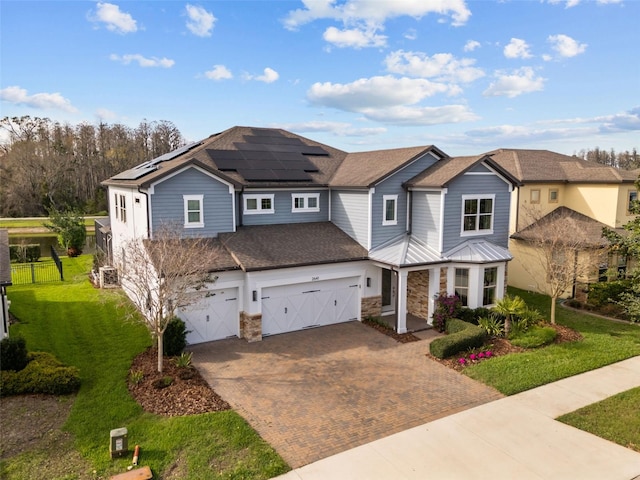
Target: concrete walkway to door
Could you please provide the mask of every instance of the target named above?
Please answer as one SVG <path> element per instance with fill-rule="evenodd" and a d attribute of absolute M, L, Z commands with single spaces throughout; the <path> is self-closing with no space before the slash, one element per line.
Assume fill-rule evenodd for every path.
<path fill-rule="evenodd" d="M 192 346 L 194 364 L 215 391 L 254 427 L 258 432 L 292 467 L 296 468 L 335 454 L 454 413 L 501 398 L 501 394 L 492 389 L 427 358 L 429 339 L 403 345 L 357 321 L 268 337 L 261 342 L 249 344 L 245 340 L 231 339 Z M 424 336 L 432 338 L 436 335 L 422 332 Z"/>

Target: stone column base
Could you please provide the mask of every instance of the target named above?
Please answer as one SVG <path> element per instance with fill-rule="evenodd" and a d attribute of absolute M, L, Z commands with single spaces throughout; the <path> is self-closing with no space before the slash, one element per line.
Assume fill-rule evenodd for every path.
<path fill-rule="evenodd" d="M 240 315 L 240 330 L 241 338 L 243 338 L 250 343 L 257 342 L 262 340 L 262 313 L 251 315 L 243 311 Z"/>

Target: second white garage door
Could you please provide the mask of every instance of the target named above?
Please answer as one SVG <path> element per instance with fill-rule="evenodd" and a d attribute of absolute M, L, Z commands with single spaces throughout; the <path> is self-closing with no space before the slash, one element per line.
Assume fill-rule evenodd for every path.
<path fill-rule="evenodd" d="M 239 328 L 238 297 L 238 289 L 234 288 L 209 291 L 208 296 L 200 298 L 197 302 L 187 307 L 178 309 L 178 315 L 186 323 L 187 335 L 187 341 L 189 345 L 238 336 Z"/>
<path fill-rule="evenodd" d="M 264 336 L 294 331 L 312 327 L 344 322 L 358 319 L 359 305 L 359 290 L 358 277 L 346 278 L 266 288 L 262 292 L 262 331 Z"/>

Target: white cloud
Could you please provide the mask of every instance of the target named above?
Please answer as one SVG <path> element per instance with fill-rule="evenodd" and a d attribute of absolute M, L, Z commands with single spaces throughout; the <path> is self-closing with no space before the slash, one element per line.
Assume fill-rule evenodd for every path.
<path fill-rule="evenodd" d="M 365 109 L 386 108 L 401 105 L 413 104 L 438 93 L 447 93 L 449 87 L 445 84 L 432 82 L 424 79 L 397 78 L 389 75 L 369 78 L 363 78 L 347 84 L 332 83 L 328 82 L 313 84 L 307 93 L 308 99 L 313 103 L 353 112 L 360 112 Z"/>
<path fill-rule="evenodd" d="M 474 40 L 470 40 L 468 41 L 467 41 L 464 47 L 464 52 L 469 52 L 473 51 L 481 46 L 480 42 Z"/>
<path fill-rule="evenodd" d="M 105 24 L 107 30 L 118 33 L 123 34 L 136 32 L 138 30 L 137 23 L 130 14 L 120 11 L 120 6 L 108 3 L 98 3 L 95 14 L 90 14 L 89 19 L 94 22 L 99 22 Z"/>
<path fill-rule="evenodd" d="M 291 11 L 284 20 L 285 27 L 294 30 L 303 25 L 321 19 L 330 19 L 340 21 L 346 24 L 351 24 L 362 21 L 381 24 L 390 19 L 403 16 L 409 16 L 415 18 L 420 18 L 431 13 L 451 17 L 452 25 L 457 26 L 464 25 L 472 14 L 463 0 L 380 0 L 376 1 L 362 0 L 348 0 L 340 4 L 333 0 L 302 0 L 304 8 Z"/>
<path fill-rule="evenodd" d="M 216 20 L 216 19 L 212 13 L 207 11 L 203 7 L 186 4 L 186 12 L 189 19 L 186 24 L 189 31 L 195 35 L 201 37 L 210 37 Z"/>
<path fill-rule="evenodd" d="M 464 105 L 448 105 L 437 107 L 418 106 L 417 103 L 436 94 L 449 92 L 451 87 L 445 84 L 433 82 L 425 79 L 397 78 L 389 75 L 360 79 L 349 84 L 315 83 L 306 94 L 311 103 L 350 112 L 360 113 L 367 119 L 379 122 L 408 125 L 430 125 L 474 120 L 478 118 Z"/>
<path fill-rule="evenodd" d="M 505 96 L 513 98 L 522 94 L 543 90 L 545 79 L 539 76 L 536 76 L 534 70 L 530 67 L 524 67 L 509 74 L 498 70 L 495 75 L 497 80 L 491 83 L 489 87 L 483 92 L 483 96 Z"/>
<path fill-rule="evenodd" d="M 128 65 L 133 62 L 137 62 L 140 67 L 147 68 L 153 67 L 170 68 L 175 64 L 175 61 L 165 57 L 161 58 L 154 57 L 148 58 L 138 54 L 126 54 L 121 56 L 116 54 L 111 54 L 109 58 L 113 61 L 117 61 L 125 65 Z"/>
<path fill-rule="evenodd" d="M 604 132 L 627 131 L 640 131 L 640 107 L 636 107 L 626 112 L 602 117 L 595 117 L 597 121 L 601 122 L 600 130 Z"/>
<path fill-rule="evenodd" d="M 587 44 L 578 42 L 569 36 L 562 34 L 548 36 L 547 40 L 551 45 L 553 50 L 557 52 L 559 56 L 564 58 L 573 57 L 586 51 Z"/>
<path fill-rule="evenodd" d="M 415 29 L 411 28 L 404 34 L 404 38 L 408 39 L 409 40 L 416 40 L 418 36 L 417 32 Z"/>
<path fill-rule="evenodd" d="M 362 111 L 366 118 L 375 121 L 398 125 L 412 126 L 427 125 L 434 125 L 465 122 L 478 120 L 479 117 L 463 105 L 446 105 L 436 107 L 400 106 L 383 109 L 366 109 Z"/>
<path fill-rule="evenodd" d="M 341 48 L 350 47 L 358 49 L 366 47 L 382 47 L 386 45 L 387 36 L 376 34 L 375 28 L 364 29 L 356 28 L 340 30 L 333 26 L 326 29 L 323 35 L 324 40 Z"/>
<path fill-rule="evenodd" d="M 580 2 L 582 0 L 548 0 L 548 3 L 553 4 L 559 4 L 563 3 L 565 4 L 565 8 L 571 8 L 577 6 Z"/>
<path fill-rule="evenodd" d="M 385 22 L 396 17 L 409 16 L 417 19 L 432 13 L 450 17 L 453 26 L 465 25 L 471 14 L 464 0 L 347 0 L 340 4 L 335 0 L 302 0 L 304 7 L 289 12 L 283 20 L 284 27 L 290 30 L 296 30 L 301 26 L 316 20 L 332 20 L 343 24 L 343 30 L 332 26 L 326 29 L 324 33 L 325 40 L 341 47 L 352 47 L 356 48 L 385 46 L 387 37 L 378 33 L 384 30 Z M 415 38 L 415 32 L 406 38 Z"/>
<path fill-rule="evenodd" d="M 522 59 L 531 58 L 531 55 L 529 51 L 529 45 L 524 40 L 516 38 L 511 38 L 510 43 L 504 47 L 503 53 L 506 58 L 524 58 Z"/>
<path fill-rule="evenodd" d="M 328 132 L 338 136 L 361 137 L 374 136 L 386 133 L 387 129 L 384 127 L 354 127 L 349 123 L 345 122 L 313 121 L 294 123 L 271 125 L 275 128 L 280 128 L 298 133 L 311 133 Z"/>
<path fill-rule="evenodd" d="M 243 78 L 246 80 L 251 80 L 260 81 L 266 83 L 272 83 L 279 79 L 279 75 L 276 71 L 269 67 L 266 67 L 264 70 L 262 75 L 257 76 L 244 73 Z"/>
<path fill-rule="evenodd" d="M 114 112 L 110 110 L 103 108 L 99 108 L 101 109 L 96 110 L 95 115 L 98 120 L 102 122 L 103 121 L 112 121 L 116 119 L 118 115 Z"/>
<path fill-rule="evenodd" d="M 231 71 L 227 69 L 224 65 L 214 65 L 213 69 L 205 72 L 206 78 L 213 80 L 224 80 L 233 78 Z"/>
<path fill-rule="evenodd" d="M 16 86 L 10 86 L 0 90 L 0 100 L 17 105 L 23 105 L 39 109 L 56 109 L 74 113 L 79 111 L 71 103 L 68 99 L 64 98 L 60 93 L 38 93 L 33 95 L 29 95 L 26 89 Z"/>
<path fill-rule="evenodd" d="M 460 59 L 456 59 L 452 54 L 444 53 L 435 54 L 431 57 L 421 52 L 406 52 L 402 50 L 389 53 L 385 59 L 386 68 L 389 72 L 417 77 L 428 78 L 434 78 L 441 81 L 469 83 L 485 75 L 483 70 L 473 66 L 476 60 L 466 58 Z"/>

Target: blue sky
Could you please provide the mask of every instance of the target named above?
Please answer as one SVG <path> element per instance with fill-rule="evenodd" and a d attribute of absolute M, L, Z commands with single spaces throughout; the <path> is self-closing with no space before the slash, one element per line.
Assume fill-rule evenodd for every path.
<path fill-rule="evenodd" d="M 640 147 L 640 2 L 633 0 L 533 0 L 529 1 L 399 0 L 209 1 L 104 1 L 5 1 L 0 2 L 1 40 L 0 110 L 2 116 L 39 116 L 62 122 L 121 123 L 134 127 L 142 120 L 173 122 L 187 139 L 195 141 L 236 125 L 283 128 L 347 151 L 353 151 L 433 144 L 451 155 L 477 154 L 497 148 L 541 148 L 568 154 L 597 146 L 618 151 Z"/>

